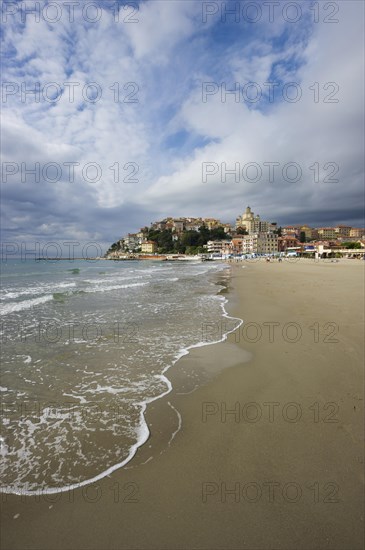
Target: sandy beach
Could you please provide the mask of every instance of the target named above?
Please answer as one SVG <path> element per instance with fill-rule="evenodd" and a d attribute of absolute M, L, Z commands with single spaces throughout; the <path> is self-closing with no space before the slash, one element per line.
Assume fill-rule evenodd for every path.
<path fill-rule="evenodd" d="M 231 266 L 232 274 L 227 293 L 229 314 L 243 319 L 244 323 L 222 343 L 194 349 L 167 372 L 174 389 L 170 394 L 150 405 L 146 417 L 151 433 L 149 440 L 126 467 L 93 485 L 67 493 L 29 497 L 2 495 L 2 549 L 39 549 L 56 550 L 152 549 L 359 550 L 363 549 L 363 461 L 364 262 L 345 260 L 336 263 L 302 260 L 294 262 L 248 262 Z M 202 327 L 202 339 L 206 330 L 224 332 L 224 320 L 216 326 Z M 194 390 L 196 378 L 205 382 Z"/>

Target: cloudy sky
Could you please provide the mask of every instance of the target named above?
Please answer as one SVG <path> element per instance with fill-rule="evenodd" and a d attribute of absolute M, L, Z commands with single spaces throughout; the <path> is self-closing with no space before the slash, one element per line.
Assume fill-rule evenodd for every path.
<path fill-rule="evenodd" d="M 222 2 L 151 0 L 138 2 L 68 1 L 4 2 L 2 8 L 3 31 L 2 136 L 3 215 L 2 240 L 11 242 L 98 241 L 104 248 L 125 233 L 167 216 L 213 216 L 230 223 L 249 204 L 256 214 L 280 224 L 305 223 L 319 226 L 341 222 L 363 227 L 364 172 L 363 155 L 363 3 L 359 1 L 319 2 L 226 2 L 227 14 Z"/>

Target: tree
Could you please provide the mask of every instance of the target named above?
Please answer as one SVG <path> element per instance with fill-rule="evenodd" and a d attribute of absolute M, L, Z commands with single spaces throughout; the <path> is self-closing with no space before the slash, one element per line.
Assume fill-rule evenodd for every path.
<path fill-rule="evenodd" d="M 196 246 L 187 246 L 185 252 L 186 254 L 193 255 L 197 254 L 198 247 Z"/>
<path fill-rule="evenodd" d="M 157 240 L 157 242 L 161 252 L 169 252 L 173 250 L 173 247 L 172 234 L 171 230 L 164 230 L 159 233 Z"/>
<path fill-rule="evenodd" d="M 248 234 L 247 230 L 242 227 L 238 227 L 237 231 L 235 232 L 239 235 L 248 235 Z"/>
<path fill-rule="evenodd" d="M 348 249 L 361 249 L 361 243 L 359 242 L 346 242 L 342 244 L 344 245 L 343 246 Z"/>
<path fill-rule="evenodd" d="M 223 227 L 219 226 L 212 229 L 210 233 L 211 235 L 211 240 L 224 240 L 227 238 L 227 234 L 225 232 Z"/>
<path fill-rule="evenodd" d="M 200 236 L 199 243 L 202 246 L 206 244 L 210 238 L 210 232 L 207 226 L 206 225 L 202 225 L 199 229 Z"/>
<path fill-rule="evenodd" d="M 174 250 L 172 250 L 176 253 L 181 254 L 185 253 L 186 246 L 182 244 L 180 240 L 178 240 L 174 242 Z"/>
<path fill-rule="evenodd" d="M 181 235 L 181 240 L 182 244 L 188 247 L 197 246 L 200 244 L 200 237 L 199 232 L 192 230 L 183 233 L 182 237 Z"/>
<path fill-rule="evenodd" d="M 121 249 L 120 242 L 118 241 L 119 242 L 114 242 L 109 248 L 106 253 L 107 254 L 118 251 Z"/>
<path fill-rule="evenodd" d="M 299 239 L 301 243 L 305 243 L 306 241 L 306 236 L 304 231 L 301 231 L 300 233 L 300 237 Z"/>
<path fill-rule="evenodd" d="M 166 230 L 149 229 L 147 235 L 147 239 L 157 242 L 158 251 L 161 253 L 167 253 L 173 251 L 174 247 L 172 237 L 172 233 L 170 229 Z"/>

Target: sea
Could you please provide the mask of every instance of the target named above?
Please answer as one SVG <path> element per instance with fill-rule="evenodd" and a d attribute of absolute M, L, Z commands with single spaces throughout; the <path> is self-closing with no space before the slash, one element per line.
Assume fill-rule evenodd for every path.
<path fill-rule="evenodd" d="M 129 463 L 141 445 L 147 441 L 150 434 L 144 415 L 148 404 L 169 393 L 172 388 L 168 371 L 172 367 L 179 369 L 179 359 L 193 348 L 223 340 L 240 325 L 241 321 L 228 315 L 225 308 L 230 267 L 220 262 L 70 260 L 44 261 L 14 259 L 1 263 L 2 281 L 0 301 L 2 352 L 0 387 L 1 407 L 0 466 L 1 492 L 18 494 L 57 493 L 92 483 Z M 199 383 L 199 374 L 191 372 L 193 390 Z"/>

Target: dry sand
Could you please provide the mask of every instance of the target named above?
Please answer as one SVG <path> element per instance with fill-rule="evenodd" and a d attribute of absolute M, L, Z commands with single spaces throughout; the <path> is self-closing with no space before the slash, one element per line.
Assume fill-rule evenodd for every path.
<path fill-rule="evenodd" d="M 349 260 L 336 263 L 301 261 L 294 263 L 248 263 L 233 266 L 228 311 L 244 319 L 245 324 L 226 342 L 193 350 L 168 372 L 175 388 L 169 395 L 150 406 L 147 417 L 151 430 L 151 438 L 127 467 L 83 490 L 36 498 L 4 496 L 2 507 L 2 549 L 99 549 L 245 549 L 359 550 L 363 548 L 363 429 L 364 291 L 363 262 Z M 206 384 L 192 392 L 183 381 L 190 371 L 204 369 Z M 179 425 L 179 411 L 182 427 L 171 440 Z"/>

